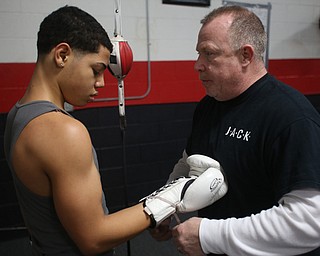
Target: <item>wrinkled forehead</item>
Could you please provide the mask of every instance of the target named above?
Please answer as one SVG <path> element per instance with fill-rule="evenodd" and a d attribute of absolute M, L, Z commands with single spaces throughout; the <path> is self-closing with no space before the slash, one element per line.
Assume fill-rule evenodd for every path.
<path fill-rule="evenodd" d="M 232 18 L 229 14 L 229 16 L 224 15 L 215 18 L 209 22 L 203 25 L 200 29 L 198 36 L 197 48 L 204 44 L 214 44 L 221 45 L 225 44 L 229 42 L 228 30 L 232 22 Z"/>
<path fill-rule="evenodd" d="M 234 18 L 231 14 L 225 14 L 218 16 L 207 22 L 208 23 L 203 24 L 199 32 L 199 34 L 203 31 L 211 31 L 211 33 L 215 33 L 219 32 L 221 33 L 225 32 L 226 33 L 230 27 Z"/>

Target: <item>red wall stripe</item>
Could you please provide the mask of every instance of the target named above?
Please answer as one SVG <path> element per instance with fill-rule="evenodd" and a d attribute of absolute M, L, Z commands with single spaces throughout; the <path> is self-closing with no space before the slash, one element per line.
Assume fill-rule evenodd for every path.
<path fill-rule="evenodd" d="M 269 66 L 269 72 L 282 81 L 292 86 L 306 95 L 316 94 L 320 94 L 320 59 L 288 59 L 284 60 L 271 60 Z"/>
<path fill-rule="evenodd" d="M 193 70 L 194 61 L 155 61 L 151 63 L 151 91 L 144 99 L 126 100 L 126 105 L 157 104 L 189 102 L 195 102 L 200 100 L 204 95 L 204 91 L 198 79 L 198 74 Z M 282 81 L 294 87 L 305 94 L 320 94 L 320 59 L 289 59 L 285 60 L 269 60 L 269 72 Z M 31 77 L 35 64 L 33 63 L 0 63 L 0 112 L 4 113 L 8 112 L 15 102 L 22 96 Z M 131 70 L 124 80 L 124 85 L 125 97 L 139 97 L 145 94 L 148 88 L 148 67 L 147 62 L 134 62 Z M 117 98 L 117 81 L 106 70 L 105 77 L 105 87 L 99 90 L 99 98 Z M 114 100 L 113 101 L 90 103 L 85 107 L 116 106 L 118 101 Z"/>

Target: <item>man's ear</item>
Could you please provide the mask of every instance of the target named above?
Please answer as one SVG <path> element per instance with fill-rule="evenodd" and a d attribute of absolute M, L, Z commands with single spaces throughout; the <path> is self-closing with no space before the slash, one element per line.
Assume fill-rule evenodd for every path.
<path fill-rule="evenodd" d="M 247 65 L 252 62 L 252 61 L 254 57 L 254 50 L 252 46 L 248 44 L 247 44 L 243 46 L 242 46 L 241 50 L 241 54 L 240 59 L 241 57 L 241 62 L 243 65 Z"/>
<path fill-rule="evenodd" d="M 61 68 L 64 67 L 65 64 L 71 52 L 71 47 L 66 43 L 59 43 L 54 49 L 54 59 L 57 66 Z"/>

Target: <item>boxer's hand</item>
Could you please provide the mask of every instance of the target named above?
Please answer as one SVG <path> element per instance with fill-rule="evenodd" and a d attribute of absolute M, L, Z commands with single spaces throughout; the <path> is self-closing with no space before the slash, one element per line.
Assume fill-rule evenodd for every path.
<path fill-rule="evenodd" d="M 223 173 L 218 169 L 211 167 L 198 177 L 196 179 L 185 192 L 183 197 L 181 201 L 177 204 L 176 211 L 179 213 L 191 212 L 196 211 L 210 205 L 225 195 L 228 189 Z"/>
<path fill-rule="evenodd" d="M 198 210 L 207 206 L 219 199 L 227 192 L 227 186 L 225 182 L 223 174 L 218 169 L 210 168 L 198 177 L 181 177 L 173 181 L 139 201 L 144 201 L 144 211 L 150 216 L 152 223 L 149 227 L 154 228 L 160 224 L 163 221 L 176 212 L 190 212 Z"/>

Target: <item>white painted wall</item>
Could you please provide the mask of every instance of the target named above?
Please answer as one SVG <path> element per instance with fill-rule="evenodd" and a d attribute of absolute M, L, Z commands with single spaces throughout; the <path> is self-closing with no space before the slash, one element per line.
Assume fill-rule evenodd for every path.
<path fill-rule="evenodd" d="M 147 61 L 147 5 L 149 10 L 150 52 L 150 60 L 194 60 L 196 56 L 195 47 L 198 31 L 200 27 L 200 19 L 212 9 L 222 5 L 222 0 L 211 0 L 210 8 L 166 5 L 162 4 L 162 0 L 121 0 L 122 14 L 122 29 L 123 35 L 129 42 L 134 52 L 134 61 Z M 15 62 L 35 62 L 36 56 L 36 37 L 40 22 L 52 11 L 65 4 L 78 6 L 93 15 L 103 26 L 111 37 L 113 36 L 114 24 L 114 0 L 0 0 L 0 63 Z M 319 27 L 320 9 L 320 0 L 246 0 L 240 2 L 266 4 L 270 2 L 272 6 L 271 13 L 269 59 L 320 58 L 320 31 Z"/>

